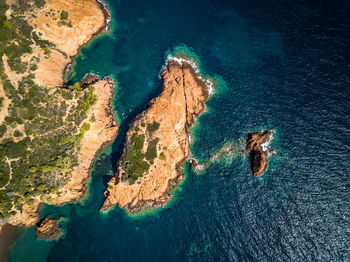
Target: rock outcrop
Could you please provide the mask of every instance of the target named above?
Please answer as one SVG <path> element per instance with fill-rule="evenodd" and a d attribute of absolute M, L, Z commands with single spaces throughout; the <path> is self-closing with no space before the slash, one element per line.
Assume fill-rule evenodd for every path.
<path fill-rule="evenodd" d="M 267 170 L 268 164 L 268 154 L 273 152 L 274 150 L 268 148 L 268 145 L 273 135 L 274 131 L 267 131 L 263 130 L 258 132 L 248 134 L 248 139 L 246 145 L 246 149 L 247 153 L 250 153 L 251 157 L 251 169 L 254 176 L 259 176 L 263 174 Z"/>
<path fill-rule="evenodd" d="M 100 80 L 98 76 L 97 75 L 88 73 L 88 75 L 87 73 L 79 83 L 80 87 L 82 88 L 86 88 L 91 85 L 95 84 L 98 80 Z"/>
<path fill-rule="evenodd" d="M 105 193 L 107 197 L 101 209 L 105 210 L 117 204 L 131 212 L 138 212 L 144 207 L 157 207 L 165 204 L 168 200 L 174 187 L 183 179 L 180 170 L 184 161 L 190 157 L 190 146 L 189 129 L 193 124 L 196 117 L 204 111 L 205 107 L 204 103 L 209 97 L 209 83 L 204 81 L 190 63 L 168 60 L 166 68 L 162 71 L 161 76 L 163 80 L 163 89 L 160 95 L 151 101 L 149 108 L 138 116 L 131 126 L 127 134 L 124 150 L 118 164 L 118 170 L 108 184 L 108 188 Z"/>
<path fill-rule="evenodd" d="M 48 216 L 41 220 L 38 224 L 36 230 L 36 235 L 37 239 L 54 240 L 60 238 L 62 234 L 62 232 L 58 224 L 58 223 L 64 219 L 65 218 L 52 218 Z"/>

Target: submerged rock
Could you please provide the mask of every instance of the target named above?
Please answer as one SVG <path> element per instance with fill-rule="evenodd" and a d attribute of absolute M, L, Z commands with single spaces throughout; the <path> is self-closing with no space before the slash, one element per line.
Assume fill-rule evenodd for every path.
<path fill-rule="evenodd" d="M 251 157 L 251 169 L 254 176 L 259 176 L 263 174 L 267 170 L 268 164 L 268 154 L 275 151 L 268 148 L 270 142 L 273 135 L 274 131 L 270 130 L 263 130 L 258 132 L 248 134 L 248 139 L 246 145 L 246 149 L 247 153 L 250 153 Z"/>
<path fill-rule="evenodd" d="M 58 223 L 64 219 L 63 217 L 57 218 L 52 218 L 48 216 L 43 219 L 38 223 L 36 231 L 36 235 L 37 239 L 54 240 L 59 238 L 62 234 L 62 232 L 58 224 Z"/>
<path fill-rule="evenodd" d="M 88 75 L 87 73 L 79 83 L 82 88 L 85 88 L 96 83 L 98 80 L 99 82 L 99 78 L 98 76 L 94 74 L 88 73 Z"/>

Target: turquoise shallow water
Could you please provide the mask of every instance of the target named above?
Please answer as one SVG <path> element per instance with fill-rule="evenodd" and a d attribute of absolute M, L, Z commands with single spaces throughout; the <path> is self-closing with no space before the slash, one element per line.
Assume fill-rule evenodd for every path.
<path fill-rule="evenodd" d="M 64 225 L 65 237 L 57 242 L 36 241 L 32 227 L 11 248 L 11 261 L 350 261 L 350 229 L 349 204 L 350 186 L 350 108 L 349 51 L 350 37 L 349 4 L 344 1 L 286 1 L 282 4 L 278 1 L 157 1 L 110 1 L 109 5 L 113 16 L 113 32 L 96 40 L 86 48 L 76 60 L 74 80 L 79 80 L 85 73 L 93 71 L 101 76 L 113 75 L 118 81 L 115 107 L 121 122 L 121 130 L 115 142 L 102 152 L 96 161 L 89 186 L 89 194 L 84 202 L 60 207 L 44 206 L 41 214 L 64 215 L 69 219 Z M 104 185 L 115 168 L 128 125 L 138 113 L 145 109 L 145 103 L 159 93 L 161 84 L 158 75 L 168 51 L 179 45 L 187 45 L 200 59 L 202 72 L 220 79 L 217 92 L 207 104 L 208 110 L 199 120 L 194 130 L 194 142 L 191 149 L 196 157 L 205 160 L 227 141 L 237 141 L 248 132 L 266 128 L 277 129 L 273 145 L 279 152 L 272 158 L 268 173 L 261 178 L 251 177 L 248 160 L 240 157 L 213 164 L 199 177 L 194 174 L 188 164 L 185 168 L 187 178 L 176 193 L 173 200 L 167 207 L 147 216 L 135 218 L 128 217 L 123 210 L 116 208 L 104 215 L 100 215 L 99 208 L 103 202 Z"/>

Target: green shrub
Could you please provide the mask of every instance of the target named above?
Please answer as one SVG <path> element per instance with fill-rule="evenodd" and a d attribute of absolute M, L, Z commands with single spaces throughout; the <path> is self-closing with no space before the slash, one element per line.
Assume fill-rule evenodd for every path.
<path fill-rule="evenodd" d="M 45 0 L 35 0 L 34 2 L 37 8 L 42 8 L 45 4 Z"/>
<path fill-rule="evenodd" d="M 69 89 L 80 91 L 82 90 L 82 88 L 78 82 L 75 83 L 71 86 L 69 86 Z"/>
<path fill-rule="evenodd" d="M 36 44 L 40 46 L 41 48 L 54 47 L 55 45 L 51 42 L 47 40 L 41 40 L 37 34 L 35 33 L 37 32 L 33 32 L 32 35 L 33 38 Z"/>
<path fill-rule="evenodd" d="M 91 121 L 92 123 L 96 121 L 95 115 L 93 113 L 90 119 L 90 123 Z"/>
<path fill-rule="evenodd" d="M 0 212 L 2 217 L 5 218 L 9 216 L 9 215 L 8 211 L 10 210 L 12 206 L 12 202 L 10 198 L 4 191 L 0 191 Z"/>
<path fill-rule="evenodd" d="M 157 157 L 157 144 L 159 141 L 159 139 L 157 138 L 153 140 L 149 143 L 147 150 L 145 154 L 146 159 L 151 162 Z"/>
<path fill-rule="evenodd" d="M 26 204 L 30 206 L 33 206 L 35 201 L 33 200 L 35 199 L 31 198 L 25 202 L 27 203 Z"/>
<path fill-rule="evenodd" d="M 20 137 L 22 134 L 20 131 L 16 130 L 14 132 L 14 136 L 16 137 Z"/>
<path fill-rule="evenodd" d="M 30 67 L 30 71 L 34 71 L 37 70 L 38 67 L 37 64 L 32 64 Z"/>
<path fill-rule="evenodd" d="M 6 29 L 11 30 L 13 27 L 13 25 L 11 21 L 9 20 L 7 20 L 3 22 L 3 25 Z"/>
<path fill-rule="evenodd" d="M 60 15 L 60 19 L 63 20 L 69 19 L 68 18 L 68 12 L 64 10 L 62 10 Z"/>
<path fill-rule="evenodd" d="M 4 146 L 4 153 L 9 159 L 21 157 L 26 155 L 27 153 L 27 147 L 28 139 L 24 139 L 16 143 L 14 142 L 7 142 Z"/>
<path fill-rule="evenodd" d="M 85 122 L 85 124 L 84 122 L 81 128 L 82 132 L 84 133 L 90 129 L 90 124 Z"/>
<path fill-rule="evenodd" d="M 6 133 L 7 129 L 6 125 L 5 124 L 1 124 L 0 127 L 0 138 Z"/>
<path fill-rule="evenodd" d="M 163 161 L 166 159 L 164 152 L 161 152 L 159 156 L 159 159 Z"/>
<path fill-rule="evenodd" d="M 121 160 L 123 168 L 125 172 L 122 176 L 123 181 L 128 180 L 131 185 L 140 177 L 149 170 L 150 166 L 144 159 L 144 153 L 143 155 L 142 150 L 144 143 L 144 135 L 132 134 L 131 141 L 127 144 Z"/>
<path fill-rule="evenodd" d="M 158 122 L 153 122 L 152 124 L 148 124 L 147 129 L 151 135 L 157 130 L 158 130 L 158 129 L 160 125 Z"/>
<path fill-rule="evenodd" d="M 24 63 L 19 59 L 21 58 L 13 58 L 15 59 L 10 59 L 8 60 L 8 64 L 12 71 L 14 71 L 22 74 L 26 72 L 28 63 Z"/>
<path fill-rule="evenodd" d="M 47 47 L 43 48 L 44 52 L 45 55 L 50 56 L 51 52 L 52 51 L 48 48 Z"/>
<path fill-rule="evenodd" d="M 10 176 L 10 171 L 9 166 L 7 162 L 4 162 L 0 164 L 0 188 L 6 185 L 7 184 L 10 177 L 9 174 Z"/>

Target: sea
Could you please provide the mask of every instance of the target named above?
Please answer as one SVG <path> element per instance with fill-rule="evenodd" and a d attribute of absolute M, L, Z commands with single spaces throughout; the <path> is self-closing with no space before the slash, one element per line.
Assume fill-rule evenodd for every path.
<path fill-rule="evenodd" d="M 177 0 L 105 0 L 112 15 L 109 32 L 92 41 L 75 59 L 69 81 L 77 81 L 90 71 L 102 77 L 111 75 L 116 81 L 114 108 L 120 124 L 120 131 L 115 141 L 101 149 L 94 163 L 85 199 L 77 203 L 71 203 L 58 207 L 45 204 L 41 210 L 41 216 L 67 217 L 61 224 L 64 235 L 58 241 L 35 240 L 35 227 L 26 229 L 10 248 L 10 262 L 162 261 L 350 261 L 350 2 L 334 0 Z M 147 108 L 147 103 L 161 92 L 162 83 L 159 76 L 168 54 L 185 53 L 198 63 L 201 74 L 215 79 L 216 87 L 215 92 L 206 104 L 206 110 L 192 129 L 191 154 L 200 161 L 206 161 L 227 142 L 240 143 L 249 133 L 265 129 L 276 130 L 271 145 L 277 152 L 269 158 L 268 171 L 261 177 L 254 177 L 250 169 L 249 156 L 239 154 L 211 163 L 200 175 L 195 174 L 188 160 L 184 165 L 185 180 L 174 192 L 172 199 L 166 206 L 141 215 L 131 216 L 118 206 L 106 213 L 101 213 L 100 208 L 105 198 L 103 192 L 117 165 L 128 128 L 136 116 Z"/>

